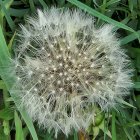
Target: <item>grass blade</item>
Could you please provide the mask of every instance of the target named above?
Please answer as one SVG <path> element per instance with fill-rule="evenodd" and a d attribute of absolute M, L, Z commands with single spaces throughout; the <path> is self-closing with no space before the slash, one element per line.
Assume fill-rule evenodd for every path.
<path fill-rule="evenodd" d="M 76 131 L 74 129 L 74 140 L 78 140 L 78 136 Z"/>
<path fill-rule="evenodd" d="M 10 55 L 5 39 L 3 35 L 2 29 L 0 26 L 0 62 L 3 66 L 4 64 L 9 62 L 9 59 L 7 59 L 11 56 Z"/>
<path fill-rule="evenodd" d="M 124 45 L 138 38 L 135 36 L 135 33 L 133 33 L 127 36 L 122 39 L 121 40 L 121 45 Z M 140 36 L 140 30 L 136 32 L 138 33 L 136 34 L 139 34 Z"/>
<path fill-rule="evenodd" d="M 121 0 L 111 0 L 109 1 L 108 1 L 106 5 L 109 6 L 116 3 L 120 1 Z"/>
<path fill-rule="evenodd" d="M 48 9 L 48 7 L 47 5 L 43 0 L 39 0 L 40 4 L 42 5 L 44 9 Z"/>
<path fill-rule="evenodd" d="M 11 8 L 9 10 L 11 16 L 20 17 L 18 18 L 23 17 L 27 12 L 28 14 L 29 8 L 25 9 L 19 9 L 21 10 L 17 9 Z"/>
<path fill-rule="evenodd" d="M 136 89 L 140 89 L 140 82 L 135 82 L 134 88 Z"/>
<path fill-rule="evenodd" d="M 15 81 L 15 75 L 13 74 L 14 75 L 10 75 L 8 74 L 12 71 L 8 68 L 8 70 L 7 67 L 9 67 L 11 64 L 9 51 L 7 46 L 3 35 L 1 25 L 0 28 L 0 51 L 1 49 L 0 54 L 0 75 L 3 80 L 4 81 L 6 86 L 8 90 L 10 90 L 12 86 Z M 32 121 L 26 112 L 22 107 L 22 109 L 20 108 L 19 110 L 25 122 L 28 127 L 31 134 L 33 138 L 33 140 L 38 140 L 36 132 L 34 127 Z M 18 109 L 17 99 L 12 93 L 11 95 Z"/>
<path fill-rule="evenodd" d="M 112 111 L 112 140 L 116 140 L 116 132 L 115 119 L 115 113 L 116 112 Z"/>
<path fill-rule="evenodd" d="M 5 5 L 4 5 L 2 0 L 0 0 L 0 4 L 3 12 L 8 23 L 12 31 L 14 31 L 15 27 L 15 24 L 10 16 L 10 15 L 6 8 L 5 9 Z"/>
<path fill-rule="evenodd" d="M 23 132 L 22 127 L 22 123 L 16 111 L 15 112 L 15 116 L 14 114 L 15 118 L 14 116 L 15 120 L 14 118 L 15 123 L 16 133 L 15 140 L 24 140 Z"/>
<path fill-rule="evenodd" d="M 117 99 L 118 103 L 119 103 L 132 108 L 136 108 L 136 107 L 121 99 Z"/>
<path fill-rule="evenodd" d="M 35 7 L 34 2 L 33 0 L 29 0 L 30 8 L 33 13 L 35 11 Z"/>
<path fill-rule="evenodd" d="M 10 108 L 5 108 L 1 110 L 0 111 L 0 119 L 2 119 L 8 121 L 12 119 L 13 119 L 14 115 L 14 113 L 12 109 Z"/>
<path fill-rule="evenodd" d="M 139 38 L 139 34 L 136 32 L 131 28 L 120 22 L 114 20 L 102 14 L 86 5 L 76 0 L 66 0 L 69 2 L 86 11 L 92 15 L 101 19 L 118 27 L 129 31 L 134 33 L 137 37 L 138 38 Z"/>

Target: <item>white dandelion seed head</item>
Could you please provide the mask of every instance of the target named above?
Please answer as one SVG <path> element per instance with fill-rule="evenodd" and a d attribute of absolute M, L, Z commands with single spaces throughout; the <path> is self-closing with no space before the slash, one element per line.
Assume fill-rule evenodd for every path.
<path fill-rule="evenodd" d="M 21 97 L 21 104 L 25 107 L 33 121 L 37 121 L 40 126 L 49 130 L 49 131 L 54 130 L 56 135 L 60 130 L 67 136 L 73 128 L 77 130 L 86 129 L 90 124 L 95 112 L 93 108 L 95 106 L 100 106 L 101 110 L 107 110 L 111 107 L 114 107 L 118 99 L 122 99 L 124 96 L 128 95 L 129 91 L 132 86 L 131 75 L 132 71 L 129 67 L 130 62 L 127 56 L 119 46 L 119 42 L 114 35 L 111 25 L 105 25 L 99 29 L 95 29 L 94 24 L 94 19 L 86 14 L 79 10 L 69 11 L 71 10 L 62 10 L 55 8 L 51 8 L 50 10 L 43 12 L 38 9 L 38 17 L 28 17 L 28 26 L 21 25 L 22 32 L 19 35 L 21 39 L 15 50 L 15 62 L 19 64 L 15 68 L 17 78 L 17 82 L 12 90 L 15 92 L 17 88 L 20 89 L 17 94 Z"/>

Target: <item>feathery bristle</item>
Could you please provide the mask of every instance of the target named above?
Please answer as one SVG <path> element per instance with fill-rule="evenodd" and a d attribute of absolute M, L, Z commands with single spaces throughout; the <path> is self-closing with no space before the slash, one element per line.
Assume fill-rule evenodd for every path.
<path fill-rule="evenodd" d="M 129 67 L 130 63 L 128 57 L 120 47 L 119 42 L 112 31 L 112 25 L 105 25 L 97 30 L 94 26 L 94 18 L 79 10 L 69 11 L 71 10 L 62 10 L 55 8 L 51 8 L 50 10 L 43 12 L 38 9 L 38 17 L 29 17 L 27 21 L 29 23 L 25 26 L 21 25 L 22 31 L 19 35 L 20 37 L 20 43 L 16 46 L 15 51 L 16 56 L 14 60 L 15 62 L 15 70 L 17 77 L 17 82 L 11 90 L 20 96 L 21 100 L 21 106 L 24 106 L 33 120 L 38 122 L 39 126 L 46 128 L 50 131 L 54 130 L 56 135 L 61 130 L 67 136 L 73 128 L 77 130 L 86 129 L 89 125 L 95 114 L 94 106 L 100 106 L 101 110 L 107 110 L 111 107 L 114 107 L 118 99 L 122 98 L 128 94 L 132 85 L 131 76 L 132 71 Z"/>

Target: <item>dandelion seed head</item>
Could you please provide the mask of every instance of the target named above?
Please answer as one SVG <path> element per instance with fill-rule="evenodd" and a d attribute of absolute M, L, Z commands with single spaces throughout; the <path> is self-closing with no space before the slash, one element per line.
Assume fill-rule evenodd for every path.
<path fill-rule="evenodd" d="M 118 99 L 123 99 L 123 97 L 129 94 L 129 91 L 132 86 L 131 76 L 132 70 L 129 68 L 130 64 L 128 57 L 120 47 L 119 42 L 113 33 L 111 25 L 105 25 L 98 29 L 94 27 L 94 18 L 79 10 L 70 11 L 69 9 L 65 10 L 55 8 L 51 8 L 50 10 L 42 12 L 41 10 L 38 10 L 38 17 L 28 17 L 28 27 L 21 26 L 22 30 L 20 34 L 21 38 L 20 44 L 18 44 L 15 50 L 15 58 L 16 62 L 14 71 L 15 70 L 17 77 L 17 81 L 13 87 L 13 93 L 16 89 L 20 89 L 22 92 L 17 93 L 21 99 L 22 106 L 24 106 L 32 119 L 38 123 L 38 125 L 49 130 L 54 130 L 56 136 L 59 131 L 62 131 L 66 136 L 74 129 L 76 130 L 87 129 L 92 120 L 95 115 L 94 106 L 97 105 L 103 110 L 108 110 L 113 107 L 118 103 Z"/>

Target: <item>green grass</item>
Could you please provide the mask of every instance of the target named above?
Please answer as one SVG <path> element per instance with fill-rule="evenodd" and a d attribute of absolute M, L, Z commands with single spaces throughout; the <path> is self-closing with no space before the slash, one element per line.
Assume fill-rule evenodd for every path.
<path fill-rule="evenodd" d="M 0 0 L 0 77 L 1 75 L 0 84 L 0 140 L 55 140 L 53 132 L 43 131 L 34 123 L 34 124 L 27 114 L 26 110 L 18 108 L 17 98 L 14 94 L 7 92 L 13 84 L 15 80 L 15 75 L 9 76 L 10 71 L 6 69 L 8 66 L 11 67 L 10 61 L 8 58 L 12 56 L 12 45 L 14 42 L 15 33 L 19 27 L 18 24 L 21 23 L 25 24 L 25 19 L 27 15 L 31 15 L 36 12 L 37 8 L 42 9 L 47 9 L 52 6 L 56 6 L 60 8 L 68 7 L 71 8 L 79 8 L 87 12 L 96 18 L 96 23 L 95 21 L 97 27 L 105 23 L 111 23 L 116 27 L 113 29 L 117 31 L 120 38 L 121 46 L 126 49 L 129 56 L 132 61 L 135 70 L 135 74 L 133 78 L 135 84 L 130 96 L 124 101 L 119 101 L 124 105 L 117 110 L 113 110 L 100 116 L 102 118 L 98 125 L 92 124 L 87 132 L 86 136 L 82 135 L 75 131 L 68 137 L 66 137 L 62 134 L 59 135 L 58 140 L 83 140 L 87 138 L 98 140 L 140 140 L 140 116 L 139 112 L 140 106 L 140 48 L 139 40 L 140 34 L 140 0 L 78 0 L 30 0 Z"/>

